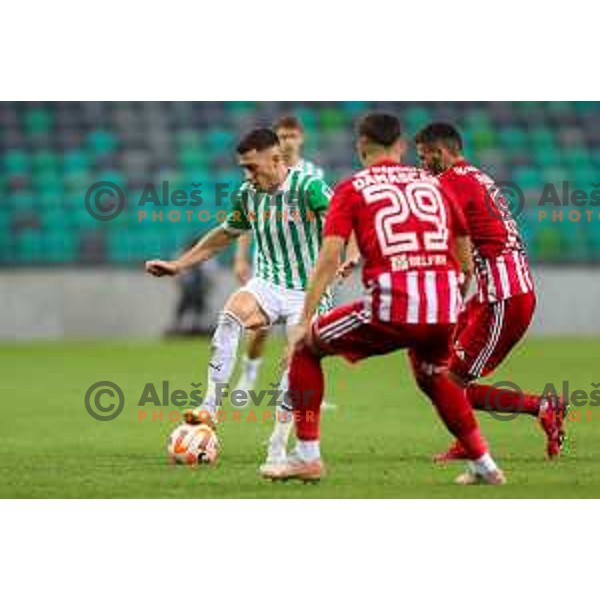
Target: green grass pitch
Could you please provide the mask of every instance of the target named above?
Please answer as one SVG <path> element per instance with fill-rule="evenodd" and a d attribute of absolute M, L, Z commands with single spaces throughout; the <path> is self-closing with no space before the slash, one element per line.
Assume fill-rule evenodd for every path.
<path fill-rule="evenodd" d="M 544 438 L 535 420 L 524 415 L 511 422 L 501 422 L 479 413 L 482 426 L 510 482 L 505 487 L 460 488 L 452 483 L 462 466 L 435 466 L 429 458 L 434 451 L 444 450 L 450 439 L 425 398 L 420 395 L 411 381 L 404 353 L 378 358 L 351 367 L 338 358 L 327 360 L 327 398 L 337 404 L 337 410 L 324 413 L 322 450 L 330 475 L 318 485 L 305 485 L 299 482 L 269 483 L 256 476 L 272 424 L 261 422 L 262 409 L 255 410 L 256 422 L 244 410 L 240 422 L 226 421 L 218 430 L 223 446 L 218 465 L 207 469 L 167 465 L 164 449 L 166 437 L 173 424 L 168 421 L 168 408 L 164 408 L 163 421 L 140 420 L 138 401 L 145 383 L 169 380 L 172 389 L 191 390 L 190 383 L 203 381 L 208 351 L 207 339 L 169 342 L 36 343 L 0 346 L 0 358 L 2 418 L 0 422 L 0 497 L 54 497 L 185 498 L 206 497 L 273 498 L 420 497 L 430 498 L 533 497 L 600 497 L 600 407 L 584 408 L 570 414 L 568 451 L 559 461 L 549 462 L 544 458 Z M 597 379 L 596 369 L 600 348 L 600 339 L 530 339 L 516 350 L 491 381 L 512 379 L 528 390 L 539 391 L 546 382 L 571 381 L 571 385 L 590 392 Z M 98 380 L 116 381 L 125 392 L 126 404 L 122 414 L 112 422 L 93 421 L 83 406 L 86 389 Z M 271 382 L 282 343 L 273 339 L 261 375 L 263 387 Z"/>

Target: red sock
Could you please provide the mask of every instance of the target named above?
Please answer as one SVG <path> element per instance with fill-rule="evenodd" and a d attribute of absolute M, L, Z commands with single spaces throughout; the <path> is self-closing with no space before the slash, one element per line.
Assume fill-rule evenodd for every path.
<path fill-rule="evenodd" d="M 487 444 L 481 433 L 466 395 L 465 390 L 452 380 L 445 374 L 439 374 L 432 377 L 423 387 L 431 399 L 437 411 L 447 428 L 459 441 L 470 459 L 475 460 L 479 458 L 488 451 Z"/>
<path fill-rule="evenodd" d="M 541 397 L 529 394 L 520 393 L 515 390 L 479 384 L 471 384 L 467 389 L 467 396 L 469 401 L 474 408 L 478 410 L 514 413 L 525 413 L 534 415 L 538 414 L 540 407 Z"/>
<path fill-rule="evenodd" d="M 290 364 L 289 377 L 289 392 L 294 411 L 294 418 L 297 438 L 302 441 L 311 441 L 318 440 L 320 436 L 320 411 L 324 389 L 324 378 L 320 358 L 315 356 L 308 348 L 304 347 L 294 353 Z"/>

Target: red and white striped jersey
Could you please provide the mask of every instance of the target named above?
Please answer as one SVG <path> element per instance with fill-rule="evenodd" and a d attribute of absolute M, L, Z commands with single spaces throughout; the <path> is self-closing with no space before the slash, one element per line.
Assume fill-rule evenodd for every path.
<path fill-rule="evenodd" d="M 473 246 L 478 299 L 483 302 L 494 302 L 533 291 L 533 279 L 529 266 L 526 251 L 516 223 L 511 216 L 505 201 L 492 178 L 480 170 L 465 161 L 460 161 L 440 175 L 439 179 L 445 187 L 451 191 L 454 198 L 458 201 L 464 215 Z"/>
<path fill-rule="evenodd" d="M 339 184 L 335 189 L 326 220 L 324 236 L 340 236 L 347 240 L 353 230 L 363 259 L 363 282 L 367 291 L 367 300 L 371 316 L 382 321 L 415 324 L 456 323 L 462 303 L 459 287 L 460 269 L 453 252 L 453 237 L 467 235 L 465 220 L 455 202 L 450 201 L 442 183 L 421 169 L 405 166 L 389 161 L 382 161 L 353 175 Z"/>

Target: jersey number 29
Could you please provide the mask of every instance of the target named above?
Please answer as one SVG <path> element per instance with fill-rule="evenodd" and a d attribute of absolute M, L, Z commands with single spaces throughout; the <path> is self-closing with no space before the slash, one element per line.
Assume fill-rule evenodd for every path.
<path fill-rule="evenodd" d="M 446 251 L 448 247 L 448 233 L 446 209 L 439 190 L 434 186 L 425 182 L 414 182 L 407 185 L 405 189 L 389 184 L 375 184 L 365 187 L 362 191 L 365 200 L 368 204 L 383 203 L 376 213 L 375 222 L 376 231 L 382 253 L 387 256 L 407 252 L 430 251 Z M 418 220 L 431 224 L 431 229 L 423 232 L 421 239 L 416 231 L 401 231 L 403 225 L 411 215 Z"/>

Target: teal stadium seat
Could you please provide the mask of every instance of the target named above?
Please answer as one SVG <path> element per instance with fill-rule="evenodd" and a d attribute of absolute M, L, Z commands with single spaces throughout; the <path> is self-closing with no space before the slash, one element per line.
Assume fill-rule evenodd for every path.
<path fill-rule="evenodd" d="M 344 128 L 348 124 L 347 121 L 346 114 L 338 108 L 327 108 L 320 112 L 320 125 L 323 132 L 334 132 Z"/>
<path fill-rule="evenodd" d="M 516 150 L 524 150 L 527 146 L 527 136 L 526 131 L 516 127 L 505 127 L 501 128 L 498 134 L 499 141 L 503 149 L 509 152 L 513 152 Z"/>
<path fill-rule="evenodd" d="M 21 174 L 29 172 L 30 166 L 30 158 L 27 153 L 22 150 L 7 150 L 4 155 L 4 168 L 7 174 L 9 175 Z"/>
<path fill-rule="evenodd" d="M 95 155 L 103 155 L 113 153 L 118 147 L 118 141 L 116 136 L 111 132 L 101 129 L 96 129 L 89 133 L 86 140 L 86 147 Z"/>
<path fill-rule="evenodd" d="M 52 126 L 52 121 L 53 121 L 51 113 L 47 109 L 41 108 L 36 108 L 26 112 L 24 120 L 24 127 L 27 133 L 34 135 L 36 134 L 49 132 Z"/>

